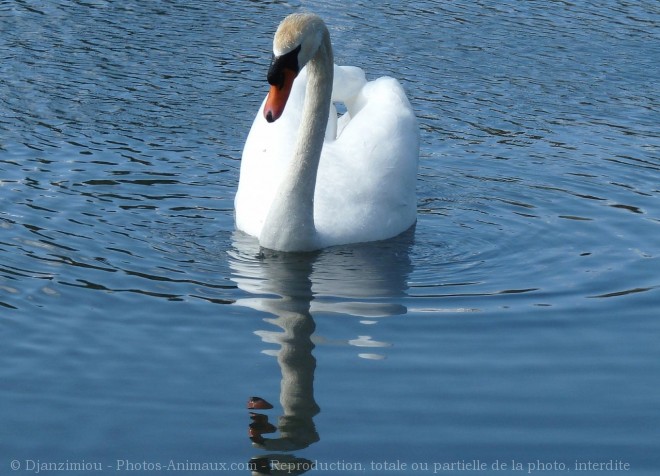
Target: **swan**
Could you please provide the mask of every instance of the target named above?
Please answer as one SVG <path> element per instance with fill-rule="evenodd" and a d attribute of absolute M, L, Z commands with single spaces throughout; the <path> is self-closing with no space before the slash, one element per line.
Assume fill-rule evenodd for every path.
<path fill-rule="evenodd" d="M 322 19 L 313 13 L 293 13 L 281 22 L 274 37 L 272 62 L 267 75 L 270 88 L 251 127 L 242 155 L 239 182 L 235 198 L 235 219 L 237 229 L 258 238 L 261 247 L 284 252 L 310 251 L 336 245 L 383 240 L 399 235 L 416 222 L 416 180 L 419 152 L 419 131 L 415 115 L 402 87 L 395 78 L 383 77 L 368 82 L 362 69 L 348 66 L 335 66 L 329 32 Z M 343 103 L 347 111 L 339 118 L 335 103 Z"/>

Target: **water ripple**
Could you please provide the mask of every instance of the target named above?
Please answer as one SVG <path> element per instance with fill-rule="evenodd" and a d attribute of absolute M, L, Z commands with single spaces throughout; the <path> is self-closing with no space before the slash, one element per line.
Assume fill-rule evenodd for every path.
<path fill-rule="evenodd" d="M 462 1 L 370 2 L 265 1 L 27 1 L 0 2 L 0 324 L 3 336 L 0 405 L 3 442 L 13 457 L 57 461 L 72 450 L 91 461 L 139 447 L 140 458 L 169 460 L 176 452 L 192 460 L 249 458 L 250 442 L 235 437 L 237 404 L 256 389 L 277 389 L 310 376 L 318 358 L 316 389 L 325 416 L 312 452 L 319 460 L 388 458 L 393 454 L 434 455 L 441 446 L 448 459 L 497 459 L 513 453 L 529 458 L 609 460 L 615 447 L 635 464 L 636 475 L 652 467 L 657 409 L 660 191 L 659 23 L 657 1 L 565 2 Z M 305 7 L 327 18 L 338 63 L 362 66 L 370 79 L 386 73 L 400 79 L 419 118 L 422 142 L 418 191 L 418 223 L 412 232 L 389 242 L 335 248 L 302 257 L 261 251 L 253 239 L 234 232 L 233 205 L 243 142 L 266 91 L 272 32 L 281 18 Z M 289 357 L 299 351 L 306 372 L 297 372 Z M 438 403 L 436 412 L 415 404 L 420 396 Z M 278 355 L 277 364 L 262 355 Z"/>

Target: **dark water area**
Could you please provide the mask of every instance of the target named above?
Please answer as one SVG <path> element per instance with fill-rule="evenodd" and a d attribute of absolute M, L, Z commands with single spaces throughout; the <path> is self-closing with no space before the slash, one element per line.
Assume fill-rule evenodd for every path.
<path fill-rule="evenodd" d="M 35 474 L 39 463 L 90 463 L 89 473 L 164 472 L 180 462 L 179 475 L 221 471 L 249 475 L 252 457 L 269 461 L 274 474 L 293 468 L 349 474 L 564 473 L 652 475 L 660 471 L 660 149 L 660 8 L 656 2 L 355 2 L 349 8 L 336 2 L 72 1 L 0 1 L 0 358 L 0 474 Z M 253 239 L 234 230 L 233 205 L 243 144 L 266 90 L 273 32 L 281 18 L 303 8 L 322 15 L 330 28 L 337 64 L 361 66 L 370 80 L 385 74 L 400 79 L 418 116 L 421 132 L 418 221 L 413 230 L 390 241 L 332 248 L 301 256 L 262 251 Z M 248 397 L 265 397 L 275 408 L 262 411 L 278 432 L 249 431 Z M 84 474 L 71 464 L 56 474 Z M 226 464 L 202 470 L 191 463 Z"/>

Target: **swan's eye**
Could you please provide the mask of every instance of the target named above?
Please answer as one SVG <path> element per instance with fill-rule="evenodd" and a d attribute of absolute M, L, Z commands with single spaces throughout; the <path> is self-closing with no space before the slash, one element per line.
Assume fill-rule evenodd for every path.
<path fill-rule="evenodd" d="M 267 79 L 270 84 L 280 89 L 284 86 L 285 77 L 284 70 L 288 69 L 292 71 L 297 75 L 299 73 L 298 54 L 301 49 L 300 44 L 297 48 L 283 55 L 279 56 L 273 55 L 272 61 L 267 75 Z"/>

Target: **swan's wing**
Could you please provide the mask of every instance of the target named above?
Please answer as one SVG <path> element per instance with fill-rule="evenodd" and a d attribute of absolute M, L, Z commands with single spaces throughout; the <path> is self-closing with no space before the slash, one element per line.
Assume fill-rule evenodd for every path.
<path fill-rule="evenodd" d="M 415 184 L 419 151 L 419 130 L 413 110 L 400 84 L 394 78 L 384 77 L 365 84 L 349 102 L 350 119 L 341 130 L 336 140 L 325 144 L 317 182 L 316 204 L 318 212 L 315 216 L 318 232 L 330 241 L 345 237 L 345 242 L 368 241 L 390 237 L 402 232 L 414 223 L 416 215 Z"/>

